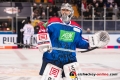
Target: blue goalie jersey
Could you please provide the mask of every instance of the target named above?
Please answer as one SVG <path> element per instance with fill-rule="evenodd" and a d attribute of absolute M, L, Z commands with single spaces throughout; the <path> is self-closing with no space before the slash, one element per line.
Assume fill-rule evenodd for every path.
<path fill-rule="evenodd" d="M 70 21 L 70 23 L 68 24 L 63 23 L 61 19 L 57 17 L 55 17 L 51 18 L 48 22 L 47 27 L 46 27 L 49 34 L 49 35 L 53 49 L 52 52 L 45 52 L 43 55 L 43 60 L 48 61 L 46 62 L 50 62 L 57 65 L 62 65 L 72 62 L 76 62 L 76 48 L 87 49 L 88 49 L 89 45 L 89 43 L 84 39 L 83 39 L 81 35 L 82 33 L 81 27 L 75 22 L 74 21 Z"/>

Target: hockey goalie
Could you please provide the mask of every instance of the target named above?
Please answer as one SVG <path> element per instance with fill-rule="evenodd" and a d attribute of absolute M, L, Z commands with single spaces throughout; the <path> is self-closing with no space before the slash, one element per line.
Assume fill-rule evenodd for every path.
<path fill-rule="evenodd" d="M 77 80 L 82 80 L 82 77 L 80 77 L 76 74 L 79 73 L 81 71 L 80 68 L 79 64 L 77 63 L 76 54 L 76 48 L 85 49 L 91 49 L 95 47 L 99 48 L 103 47 L 107 45 L 109 41 L 110 40 L 109 35 L 106 31 L 99 31 L 96 33 L 88 37 L 88 41 L 84 39 L 83 40 L 82 34 L 82 30 L 80 26 L 74 21 L 71 20 L 72 16 L 73 18 L 74 11 L 71 5 L 67 3 L 63 3 L 60 10 L 61 14 L 61 16 L 59 17 L 53 17 L 48 20 L 45 24 L 47 26 L 43 26 L 46 28 L 47 33 L 42 35 L 38 35 L 38 41 L 40 53 L 43 53 L 42 61 L 42 65 L 39 74 L 40 75 L 42 76 L 41 80 Z"/>

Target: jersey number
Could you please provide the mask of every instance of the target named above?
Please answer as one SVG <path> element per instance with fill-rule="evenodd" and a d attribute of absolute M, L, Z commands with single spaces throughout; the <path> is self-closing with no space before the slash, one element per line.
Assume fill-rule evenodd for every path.
<path fill-rule="evenodd" d="M 27 32 L 30 33 L 31 32 L 31 28 L 27 28 Z"/>

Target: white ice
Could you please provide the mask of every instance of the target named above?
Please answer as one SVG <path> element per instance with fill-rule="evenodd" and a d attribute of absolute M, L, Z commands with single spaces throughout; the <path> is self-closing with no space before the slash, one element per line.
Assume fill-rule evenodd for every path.
<path fill-rule="evenodd" d="M 41 66 L 42 58 L 42 53 L 41 53 L 36 49 L 1 49 L 0 52 L 0 80 L 40 80 L 39 71 Z M 116 73 L 119 75 L 115 76 L 86 76 L 85 75 L 84 80 L 120 80 L 120 50 L 118 49 L 99 49 L 85 53 L 77 53 L 77 59 L 80 64 L 80 67 L 83 72 L 87 72 L 102 73 Z"/>

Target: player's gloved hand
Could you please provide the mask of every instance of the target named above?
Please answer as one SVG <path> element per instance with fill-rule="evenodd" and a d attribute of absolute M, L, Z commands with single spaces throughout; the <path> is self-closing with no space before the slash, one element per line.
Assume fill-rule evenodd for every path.
<path fill-rule="evenodd" d="M 40 52 L 47 52 L 45 51 L 51 52 L 52 50 L 52 48 L 50 44 L 41 44 L 43 45 L 38 45 L 38 48 Z"/>
<path fill-rule="evenodd" d="M 110 40 L 110 39 L 109 35 L 107 31 L 99 31 L 93 35 L 90 35 L 88 41 L 89 39 L 89 42 L 90 48 L 95 47 L 101 48 L 106 46 Z"/>
<path fill-rule="evenodd" d="M 52 52 L 52 47 L 51 42 L 49 36 L 49 34 L 47 33 L 39 33 L 41 34 L 37 34 L 37 40 L 38 48 L 40 52 L 44 52 L 49 51 L 47 52 Z"/>

